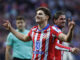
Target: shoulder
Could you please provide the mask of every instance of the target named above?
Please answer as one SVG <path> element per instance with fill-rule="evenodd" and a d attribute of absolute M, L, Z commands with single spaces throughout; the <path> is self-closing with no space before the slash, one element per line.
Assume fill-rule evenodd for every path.
<path fill-rule="evenodd" d="M 11 32 L 7 35 L 9 36 L 13 36 L 13 34 Z"/>
<path fill-rule="evenodd" d="M 61 32 L 62 31 L 58 28 L 54 26 L 51 26 L 52 30 L 53 30 L 57 32 Z"/>
<path fill-rule="evenodd" d="M 7 37 L 7 39 L 9 39 L 13 38 L 14 35 L 10 32 Z"/>
<path fill-rule="evenodd" d="M 31 28 L 32 31 L 36 31 L 38 27 L 39 26 L 35 26 Z"/>
<path fill-rule="evenodd" d="M 25 29 L 25 32 L 29 32 L 29 30 L 27 29 Z"/>

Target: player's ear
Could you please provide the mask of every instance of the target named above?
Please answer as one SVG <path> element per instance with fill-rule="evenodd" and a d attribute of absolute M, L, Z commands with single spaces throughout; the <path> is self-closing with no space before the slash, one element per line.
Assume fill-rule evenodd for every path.
<path fill-rule="evenodd" d="M 52 21 L 55 23 L 57 23 L 57 20 L 55 19 Z"/>
<path fill-rule="evenodd" d="M 46 14 L 46 20 L 50 19 L 49 18 L 48 14 L 47 16 Z"/>

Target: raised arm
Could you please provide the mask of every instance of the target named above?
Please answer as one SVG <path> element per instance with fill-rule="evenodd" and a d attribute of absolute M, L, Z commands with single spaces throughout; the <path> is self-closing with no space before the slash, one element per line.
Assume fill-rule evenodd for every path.
<path fill-rule="evenodd" d="M 5 23 L 3 25 L 6 29 L 10 31 L 18 38 L 23 41 L 27 41 L 31 40 L 29 36 L 27 34 L 27 36 L 16 31 L 11 25 L 9 21 L 5 21 Z"/>
<path fill-rule="evenodd" d="M 73 31 L 75 24 L 75 23 L 76 22 L 72 21 L 68 23 L 70 24 L 68 33 L 66 34 L 63 33 L 59 34 L 58 39 L 63 41 L 70 42 L 72 39 Z"/>

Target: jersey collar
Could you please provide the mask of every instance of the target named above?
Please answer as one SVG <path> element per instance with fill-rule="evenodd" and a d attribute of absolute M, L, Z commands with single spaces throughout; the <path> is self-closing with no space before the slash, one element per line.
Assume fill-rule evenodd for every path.
<path fill-rule="evenodd" d="M 49 26 L 49 24 L 46 24 L 48 25 L 41 30 L 38 29 L 38 31 L 42 31 L 47 29 Z"/>

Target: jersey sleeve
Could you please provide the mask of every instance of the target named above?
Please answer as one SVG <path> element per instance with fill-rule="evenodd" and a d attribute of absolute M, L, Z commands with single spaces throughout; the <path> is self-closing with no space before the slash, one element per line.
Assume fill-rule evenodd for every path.
<path fill-rule="evenodd" d="M 58 35 L 62 33 L 62 31 L 58 28 L 53 26 L 51 27 L 52 33 L 53 34 L 57 37 L 60 36 Z"/>
<path fill-rule="evenodd" d="M 65 51 L 71 51 L 71 47 L 68 47 L 63 45 L 58 42 L 59 40 L 56 42 L 55 48 L 58 50 Z"/>
<path fill-rule="evenodd" d="M 30 30 L 28 34 L 29 38 L 29 40 L 32 40 L 31 37 L 32 30 Z"/>
<path fill-rule="evenodd" d="M 12 33 L 9 33 L 7 37 L 6 44 L 7 45 L 12 46 L 13 44 L 13 38 Z"/>
<path fill-rule="evenodd" d="M 32 40 L 32 30 L 31 28 L 27 35 L 29 37 L 28 41 Z"/>

